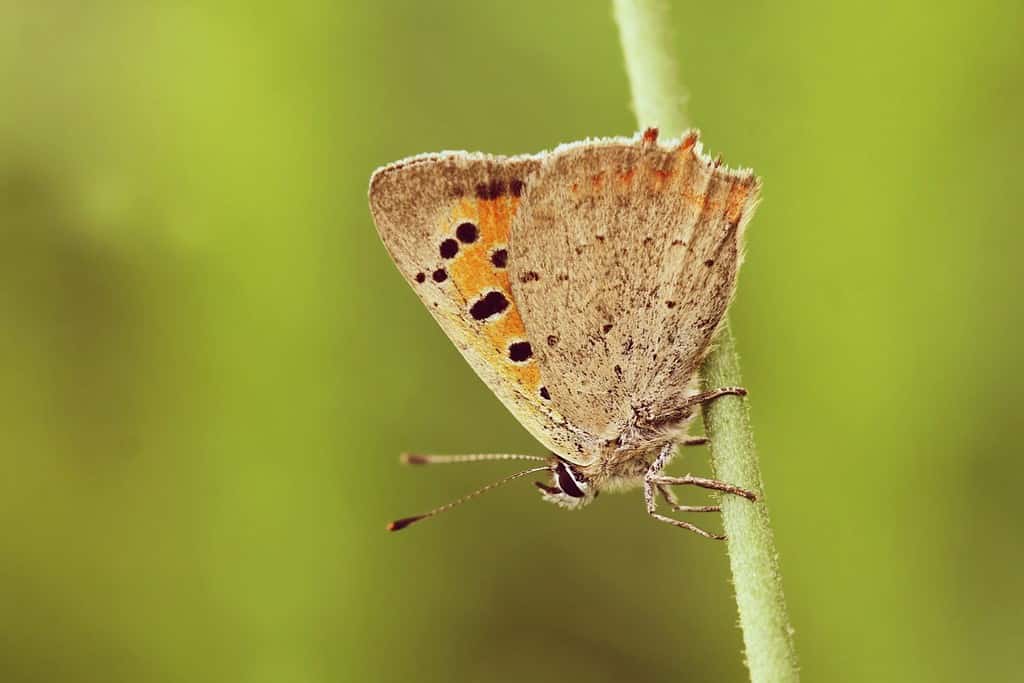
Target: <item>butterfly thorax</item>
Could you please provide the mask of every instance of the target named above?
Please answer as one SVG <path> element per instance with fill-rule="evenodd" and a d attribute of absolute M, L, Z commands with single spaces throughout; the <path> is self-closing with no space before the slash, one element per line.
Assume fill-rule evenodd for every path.
<path fill-rule="evenodd" d="M 579 468 L 584 476 L 588 478 L 598 490 L 616 492 L 635 488 L 642 484 L 643 478 L 655 456 L 656 452 L 646 453 L 634 451 L 627 457 L 619 457 L 615 459 L 606 459 L 600 460 L 588 466 Z"/>
<path fill-rule="evenodd" d="M 633 407 L 630 417 L 609 431 L 615 436 L 598 439 L 587 451 L 590 455 L 584 459 L 585 464 L 580 467 L 584 474 L 592 478 L 611 481 L 641 477 L 646 469 L 665 445 L 678 442 L 685 434 L 693 415 L 690 409 L 684 409 L 668 414 L 651 414 L 646 410 Z"/>

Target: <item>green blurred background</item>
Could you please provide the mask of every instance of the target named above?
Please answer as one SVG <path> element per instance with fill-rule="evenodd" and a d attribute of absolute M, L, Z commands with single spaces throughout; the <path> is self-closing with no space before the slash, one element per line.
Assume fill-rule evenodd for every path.
<path fill-rule="evenodd" d="M 501 463 L 433 470 L 401 469 L 394 455 L 407 447 L 445 452 L 540 450 L 468 368 L 391 265 L 370 221 L 365 188 L 374 167 L 409 154 L 453 148 L 520 154 L 588 136 L 633 133 L 628 88 L 610 9 L 604 2 L 407 2 L 370 3 L 2 3 L 0 17 L 0 679 L 7 681 L 742 681 L 745 675 L 724 547 L 647 520 L 638 495 L 604 497 L 584 514 L 559 512 L 524 482 L 399 536 L 384 533 L 387 519 L 421 511 L 511 470 Z M 684 80 L 708 150 L 764 176 L 765 189 L 733 312 L 805 681 L 1007 681 L 1019 675 L 1024 597 L 1021 486 L 1022 331 L 1020 203 L 1024 68 L 1021 2 L 868 2 L 832 7 L 807 0 L 787 3 L 676 3 L 675 20 Z M 697 448 L 677 470 L 706 472 L 706 452 Z"/>

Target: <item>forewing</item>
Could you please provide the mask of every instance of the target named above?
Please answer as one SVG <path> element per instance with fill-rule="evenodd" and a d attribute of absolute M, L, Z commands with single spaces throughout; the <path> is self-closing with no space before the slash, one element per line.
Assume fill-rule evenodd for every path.
<path fill-rule="evenodd" d="M 554 449 L 564 449 L 564 429 L 546 401 L 547 392 L 534 353 L 537 345 L 528 338 L 508 279 L 510 224 L 520 207 L 523 193 L 540 164 L 536 157 L 501 157 L 462 153 L 447 154 L 417 157 L 379 169 L 370 180 L 370 206 L 380 235 L 400 272 L 480 377 L 513 413 L 541 441 Z"/>
<path fill-rule="evenodd" d="M 760 183 L 751 173 L 728 171 L 700 153 L 695 132 L 671 147 L 659 146 L 652 131 L 639 138 L 577 143 L 561 147 L 545 158 L 513 222 L 510 265 L 513 291 L 529 336 L 537 341 L 537 353 L 550 395 L 564 418 L 586 432 L 607 440 L 675 424 L 688 416 L 680 410 L 733 293 L 742 254 L 743 230 L 756 202 Z"/>

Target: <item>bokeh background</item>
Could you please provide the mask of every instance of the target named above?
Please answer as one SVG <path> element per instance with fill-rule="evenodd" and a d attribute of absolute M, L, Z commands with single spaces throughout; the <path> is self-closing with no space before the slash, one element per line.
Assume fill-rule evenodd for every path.
<path fill-rule="evenodd" d="M 397 536 L 384 533 L 387 519 L 424 510 L 511 470 L 505 463 L 410 471 L 395 462 L 399 450 L 540 452 L 538 446 L 476 378 L 391 266 L 367 213 L 366 184 L 374 167 L 407 155 L 446 148 L 528 153 L 587 136 L 633 133 L 628 88 L 610 8 L 603 1 L 180 3 L 8 2 L 0 6 L 0 675 L 3 681 L 742 681 L 745 675 L 724 546 L 648 521 L 638 495 L 604 497 L 584 514 L 544 506 L 526 482 Z M 835 5 L 806 0 L 783 3 L 676 3 L 675 27 L 691 111 L 711 152 L 758 170 L 766 185 L 733 312 L 804 676 L 807 681 L 1008 681 L 1019 675 L 1024 603 L 1021 416 L 1024 381 L 1020 211 L 1024 66 L 1021 2 L 872 2 Z M 696 448 L 677 469 L 707 472 L 706 453 Z"/>

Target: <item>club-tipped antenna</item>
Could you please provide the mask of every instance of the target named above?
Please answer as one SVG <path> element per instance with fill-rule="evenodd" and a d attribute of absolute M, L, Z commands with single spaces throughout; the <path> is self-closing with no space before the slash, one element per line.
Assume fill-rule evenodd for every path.
<path fill-rule="evenodd" d="M 387 529 L 391 531 L 398 531 L 405 528 L 414 523 L 427 518 L 432 517 L 449 510 L 486 492 L 522 477 L 539 472 L 552 470 L 551 465 L 550 466 L 536 467 L 521 471 L 482 487 L 456 500 L 436 508 L 424 514 L 398 519 L 388 524 Z"/>
<path fill-rule="evenodd" d="M 519 454 L 509 454 L 505 453 L 495 454 L 440 455 L 405 452 L 400 455 L 401 462 L 411 465 L 448 464 L 488 461 L 523 460 L 547 461 L 551 458 L 539 456 Z"/>

